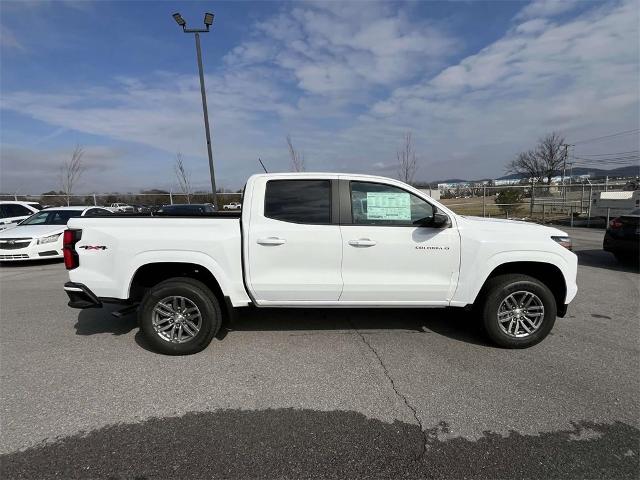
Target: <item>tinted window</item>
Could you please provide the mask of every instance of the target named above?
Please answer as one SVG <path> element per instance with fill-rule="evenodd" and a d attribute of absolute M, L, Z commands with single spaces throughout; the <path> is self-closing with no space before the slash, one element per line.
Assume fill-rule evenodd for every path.
<path fill-rule="evenodd" d="M 377 225 L 394 225 L 407 226 L 423 224 L 433 218 L 434 212 L 434 207 L 424 200 L 400 188 L 383 184 L 362 182 L 351 182 L 352 220 L 354 224 Z"/>
<path fill-rule="evenodd" d="M 5 204 L 1 207 L 3 207 L 3 217 L 8 217 L 27 216 L 31 215 L 33 212 L 27 208 L 21 205 L 15 204 Z"/>
<path fill-rule="evenodd" d="M 278 220 L 297 223 L 316 224 L 331 224 L 331 185 L 329 180 L 273 180 L 267 182 L 265 198 L 264 216 Z"/>
<path fill-rule="evenodd" d="M 70 218 L 79 217 L 83 210 L 44 210 L 33 215 L 22 222 L 21 225 L 66 225 Z"/>
<path fill-rule="evenodd" d="M 183 215 L 187 216 L 194 215 L 203 215 L 207 213 L 214 213 L 215 211 L 210 205 L 202 204 L 182 204 L 180 205 L 171 205 L 165 206 L 158 210 L 156 214 L 163 215 Z"/>
<path fill-rule="evenodd" d="M 89 209 L 85 214 L 85 216 L 93 216 L 108 215 L 114 213 L 112 212 L 104 209 L 94 208 L 93 209 Z"/>

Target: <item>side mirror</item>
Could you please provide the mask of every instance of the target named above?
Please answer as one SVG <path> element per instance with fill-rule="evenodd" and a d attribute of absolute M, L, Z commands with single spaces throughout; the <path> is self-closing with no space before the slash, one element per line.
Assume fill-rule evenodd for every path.
<path fill-rule="evenodd" d="M 449 217 L 445 214 L 436 212 L 434 215 L 430 225 L 431 226 L 435 228 L 442 228 L 448 226 L 449 222 Z"/>

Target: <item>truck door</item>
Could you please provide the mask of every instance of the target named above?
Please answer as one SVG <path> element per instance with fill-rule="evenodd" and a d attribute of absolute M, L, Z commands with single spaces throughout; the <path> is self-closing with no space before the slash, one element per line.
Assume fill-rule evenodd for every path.
<path fill-rule="evenodd" d="M 374 182 L 340 180 L 342 192 L 340 198 L 347 207 L 342 209 L 341 227 L 343 240 L 343 258 L 342 273 L 344 285 L 340 302 L 363 302 L 375 304 L 413 303 L 427 305 L 447 305 L 455 289 L 459 267 L 460 249 L 460 240 L 457 228 L 439 228 L 424 226 L 434 214 L 436 207 L 425 200 L 397 186 Z"/>
<path fill-rule="evenodd" d="M 342 289 L 341 269 L 342 247 L 340 228 L 338 224 L 337 191 L 337 180 L 321 179 L 272 179 L 260 178 L 254 186 L 254 192 L 265 191 L 263 203 L 261 195 L 256 195 L 252 202 L 246 242 L 247 261 L 245 265 L 248 287 L 255 301 L 260 305 L 301 303 L 338 302 Z"/>

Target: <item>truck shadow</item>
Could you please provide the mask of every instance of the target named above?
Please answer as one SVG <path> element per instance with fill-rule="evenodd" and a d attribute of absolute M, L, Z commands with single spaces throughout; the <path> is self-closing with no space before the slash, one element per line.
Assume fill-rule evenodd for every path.
<path fill-rule="evenodd" d="M 640 270 L 640 264 L 622 264 L 610 253 L 600 249 L 587 249 L 573 252 L 578 256 L 578 265 L 606 269 L 630 273 L 638 273 Z"/>
<path fill-rule="evenodd" d="M 350 334 L 355 330 L 369 334 L 382 334 L 394 331 L 403 331 L 424 334 L 436 334 L 460 341 L 480 345 L 490 345 L 484 336 L 479 318 L 472 313 L 457 309 L 338 309 L 334 308 L 318 309 L 294 309 L 280 308 L 266 309 L 249 308 L 240 311 L 235 320 L 223 328 L 217 339 L 223 339 L 228 333 L 247 331 L 288 331 L 295 335 L 310 335 L 331 332 Z"/>
<path fill-rule="evenodd" d="M 282 332 L 289 332 L 293 335 L 320 335 L 329 332 L 351 334 L 356 330 L 368 334 L 381 334 L 401 331 L 419 334 L 437 334 L 459 341 L 478 345 L 489 346 L 481 327 L 480 319 L 472 313 L 457 309 L 301 309 L 272 308 L 266 309 L 246 308 L 239 309 L 233 322 L 225 322 L 216 337 L 220 341 L 233 332 L 267 331 Z M 75 327 L 77 335 L 95 335 L 100 334 L 125 335 L 138 328 L 137 317 L 135 312 L 119 318 L 112 316 L 110 312 L 118 310 L 118 306 L 106 305 L 100 309 L 86 309 L 80 311 Z M 136 332 L 135 341 L 143 348 L 150 350 L 141 332 Z"/>
<path fill-rule="evenodd" d="M 104 305 L 103 308 L 93 308 L 81 310 L 78 316 L 77 322 L 74 326 L 77 335 L 113 334 L 117 336 L 126 334 L 138 327 L 136 312 L 127 315 L 120 318 L 114 317 L 111 313 L 122 308 L 122 306 L 112 305 Z"/>

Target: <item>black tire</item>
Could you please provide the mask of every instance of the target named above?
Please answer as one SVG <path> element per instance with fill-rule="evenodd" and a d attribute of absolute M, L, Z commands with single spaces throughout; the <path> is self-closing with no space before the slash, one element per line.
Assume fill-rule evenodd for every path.
<path fill-rule="evenodd" d="M 525 348 L 535 345 L 544 339 L 552 329 L 557 315 L 557 307 L 555 297 L 548 287 L 538 279 L 522 274 L 503 274 L 489 280 L 484 290 L 485 294 L 481 310 L 483 318 L 484 330 L 493 343 L 504 348 Z M 498 321 L 498 311 L 501 304 L 512 293 L 521 291 L 530 292 L 538 297 L 544 307 L 544 314 L 542 318 L 542 322 L 534 332 L 526 336 L 517 338 L 509 335 L 502 330 Z"/>
<path fill-rule="evenodd" d="M 170 355 L 187 355 L 199 352 L 208 346 L 220 327 L 222 320 L 222 315 L 218 300 L 208 287 L 200 281 L 186 277 L 174 277 L 159 283 L 147 291 L 140 305 L 139 312 L 139 322 L 141 331 L 149 344 L 157 352 Z M 153 314 L 154 308 L 159 301 L 170 296 L 179 296 L 184 297 L 195 304 L 200 311 L 202 322 L 200 329 L 192 339 L 183 343 L 173 343 L 162 338 L 160 334 L 155 331 L 153 324 Z"/>

